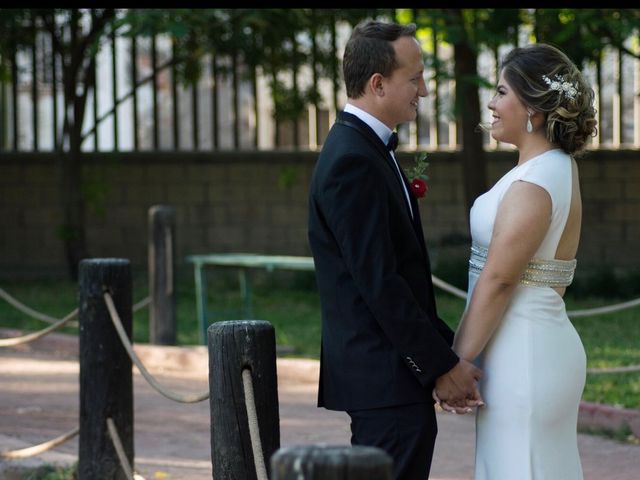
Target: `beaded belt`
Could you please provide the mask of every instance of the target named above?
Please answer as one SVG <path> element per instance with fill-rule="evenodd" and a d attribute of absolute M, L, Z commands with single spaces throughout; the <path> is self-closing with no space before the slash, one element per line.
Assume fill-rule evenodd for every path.
<path fill-rule="evenodd" d="M 561 260 L 555 259 L 551 260 L 537 259 L 533 258 L 528 264 L 526 269 L 521 276 L 520 283 L 527 285 L 547 287 L 564 287 L 569 286 L 572 282 L 577 262 L 576 259 L 570 260 Z M 470 271 L 479 274 L 482 270 L 486 261 L 488 249 L 473 243 L 471 250 L 471 254 L 469 262 Z"/>

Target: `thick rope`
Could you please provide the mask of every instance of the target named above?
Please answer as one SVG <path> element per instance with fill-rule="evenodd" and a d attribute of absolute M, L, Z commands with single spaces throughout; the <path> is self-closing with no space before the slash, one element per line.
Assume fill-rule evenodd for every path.
<path fill-rule="evenodd" d="M 0 339 L 0 347 L 14 346 L 34 341 L 42 337 L 63 326 L 78 314 L 78 309 L 75 310 L 62 319 L 57 321 L 56 323 L 42 330 L 18 337 Z"/>
<path fill-rule="evenodd" d="M 50 316 L 37 311 L 27 306 L 16 299 L 6 292 L 4 289 L 0 288 L 0 297 L 1 297 L 17 309 L 30 316 L 46 323 L 54 324 L 60 320 Z M 78 309 L 74 310 L 77 315 Z"/>
<path fill-rule="evenodd" d="M 0 347 L 14 346 L 34 341 L 63 326 L 78 314 L 79 309 L 76 309 L 62 319 L 56 321 L 56 323 L 40 331 L 31 333 L 23 336 L 17 337 L 0 339 Z M 150 297 L 147 297 L 134 305 L 132 309 L 134 312 L 148 305 L 151 301 Z"/>
<path fill-rule="evenodd" d="M 163 388 L 147 370 L 139 359 L 132 346 L 123 327 L 112 298 L 109 292 L 104 292 L 104 297 L 111 319 L 123 345 L 132 360 L 148 383 L 160 393 L 166 397 L 172 400 L 183 403 L 194 403 L 209 399 L 209 392 L 198 394 L 184 395 L 180 395 Z"/>
<path fill-rule="evenodd" d="M 137 303 L 133 305 L 132 310 L 134 312 L 136 312 L 141 309 L 147 306 L 151 303 L 151 298 L 152 297 L 148 296 L 147 297 Z"/>
<path fill-rule="evenodd" d="M 113 445 L 119 460 L 122 468 L 128 480 L 135 480 L 132 470 L 122 444 L 116 427 L 114 422 L 109 416 L 106 420 L 109 434 Z"/>
<path fill-rule="evenodd" d="M 585 317 L 611 313 L 634 307 L 640 305 L 640 298 L 612 305 L 587 309 L 567 311 L 567 315 L 572 318 Z M 468 293 L 444 281 L 437 277 L 432 275 L 432 281 L 434 285 L 462 299 L 466 300 Z"/>
<path fill-rule="evenodd" d="M 244 368 L 242 372 L 245 402 L 246 406 L 250 436 L 256 474 L 258 480 L 268 480 L 264 460 L 257 415 L 251 373 L 250 369 Z"/>
<path fill-rule="evenodd" d="M 592 316 L 600 314 L 606 314 L 634 307 L 640 305 L 640 298 L 613 305 L 581 310 L 567 311 L 568 317 L 574 318 Z"/>
<path fill-rule="evenodd" d="M 640 365 L 629 365 L 631 366 L 615 367 L 591 368 L 587 368 L 587 373 L 592 374 L 597 374 L 620 373 L 627 373 L 640 372 Z"/>
<path fill-rule="evenodd" d="M 432 281 L 434 285 L 466 301 L 467 296 L 467 292 L 464 291 L 448 283 L 433 275 L 432 276 Z"/>
<path fill-rule="evenodd" d="M 17 450 L 7 451 L 0 453 L 0 458 L 9 459 L 16 459 L 32 457 L 56 447 L 66 442 L 79 434 L 79 427 L 77 427 L 72 430 L 60 436 L 46 442 L 36 445 Z"/>

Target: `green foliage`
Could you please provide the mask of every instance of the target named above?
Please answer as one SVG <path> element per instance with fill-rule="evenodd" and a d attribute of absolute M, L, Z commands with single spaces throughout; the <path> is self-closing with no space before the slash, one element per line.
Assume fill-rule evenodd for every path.
<path fill-rule="evenodd" d="M 77 465 L 70 466 L 68 467 L 52 465 L 45 465 L 28 472 L 23 476 L 24 480 L 77 480 Z"/>
<path fill-rule="evenodd" d="M 286 166 L 281 168 L 278 178 L 278 186 L 282 189 L 290 189 L 298 181 L 299 169 L 294 166 Z"/>

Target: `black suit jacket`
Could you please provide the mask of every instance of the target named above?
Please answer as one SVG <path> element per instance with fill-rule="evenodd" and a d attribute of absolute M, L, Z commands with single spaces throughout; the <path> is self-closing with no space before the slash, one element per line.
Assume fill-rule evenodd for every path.
<path fill-rule="evenodd" d="M 314 170 L 310 186 L 308 238 L 313 255 L 321 303 L 322 324 L 321 366 L 318 405 L 335 410 L 356 410 L 431 401 L 431 390 L 437 377 L 450 370 L 459 360 L 451 348 L 454 332 L 437 316 L 428 253 L 425 246 L 417 202 L 410 192 L 414 217 L 412 221 L 398 173 L 388 150 L 373 130 L 355 116 L 343 111 L 330 130 Z"/>

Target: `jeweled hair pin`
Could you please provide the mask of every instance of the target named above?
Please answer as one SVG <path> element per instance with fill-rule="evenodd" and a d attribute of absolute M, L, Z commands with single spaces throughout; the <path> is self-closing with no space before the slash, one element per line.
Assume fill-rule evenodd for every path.
<path fill-rule="evenodd" d="M 550 90 L 558 91 L 560 95 L 563 95 L 572 100 L 574 100 L 579 93 L 579 92 L 575 84 L 571 82 L 565 81 L 563 77 L 557 74 L 555 76 L 555 80 L 550 79 L 547 75 L 542 75 L 542 78 L 549 87 Z"/>

